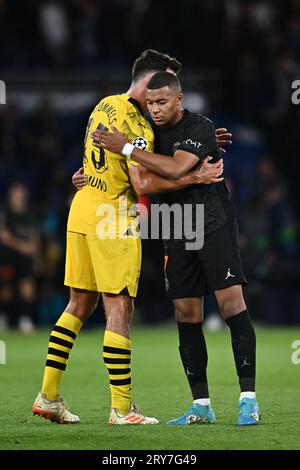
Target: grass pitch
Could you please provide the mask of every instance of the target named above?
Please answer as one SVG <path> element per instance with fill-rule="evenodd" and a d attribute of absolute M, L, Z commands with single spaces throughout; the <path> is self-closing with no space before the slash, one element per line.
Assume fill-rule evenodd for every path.
<path fill-rule="evenodd" d="M 258 346 L 257 363 L 258 367 L 257 394 L 262 413 L 262 422 L 257 426 L 242 429 L 236 426 L 238 411 L 236 405 L 239 394 L 228 330 L 206 334 L 209 357 L 209 380 L 212 403 L 217 419 L 214 425 L 166 426 L 165 421 L 179 416 L 191 405 L 191 397 L 179 358 L 177 334 L 175 324 L 153 328 L 134 328 L 132 336 L 133 344 L 133 358 L 132 362 L 134 402 L 148 415 L 157 417 L 161 424 L 153 426 L 111 426 L 107 425 L 110 403 L 107 372 L 102 361 L 102 332 L 82 331 L 75 344 L 63 381 L 62 392 L 68 403 L 72 412 L 80 416 L 81 424 L 70 426 L 59 425 L 31 415 L 31 405 L 40 387 L 50 331 L 41 331 L 31 338 L 14 333 L 3 334 L 1 339 L 5 341 L 7 352 L 7 365 L 0 365 L 0 385 L 1 389 L 0 412 L 0 448 L 9 450 L 28 449 L 32 450 L 43 449 L 152 450 L 237 449 L 300 449 L 300 365 L 294 365 L 291 360 L 293 340 L 300 339 L 300 329 L 256 329 Z"/>

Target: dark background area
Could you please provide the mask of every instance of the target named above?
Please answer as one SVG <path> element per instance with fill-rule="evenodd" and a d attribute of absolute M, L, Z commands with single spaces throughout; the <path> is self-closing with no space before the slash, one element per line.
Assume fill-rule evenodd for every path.
<path fill-rule="evenodd" d="M 295 0 L 250 1 L 240 0 L 175 0 L 168 2 L 153 0 L 57 0 L 20 2 L 15 0 L 0 0 L 0 79 L 6 82 L 7 103 L 0 106 L 0 328 L 5 326 L 5 316 L 13 327 L 17 325 L 25 332 L 30 330 L 30 318 L 39 325 L 51 324 L 65 307 L 68 291 L 63 286 L 66 218 L 74 190 L 71 184 L 71 175 L 81 165 L 85 128 L 88 116 L 97 101 L 107 94 L 127 91 L 130 83 L 130 68 L 134 59 L 146 48 L 154 48 L 174 55 L 184 64 L 181 76 L 186 96 L 186 105 L 210 117 L 217 127 L 227 127 L 233 134 L 233 144 L 225 156 L 225 176 L 239 211 L 242 258 L 249 283 L 245 291 L 252 318 L 270 324 L 300 324 L 299 216 L 300 212 L 299 156 L 300 140 L 299 106 L 292 103 L 292 82 L 300 78 L 300 2 Z M 164 297 L 163 256 L 161 241 L 143 241 L 143 268 L 137 303 L 137 319 L 143 322 L 161 322 L 173 317 L 173 307 Z M 207 298 L 207 314 L 217 311 L 214 298 Z M 20 241 L 17 245 L 11 243 L 11 234 Z M 90 324 L 100 319 L 97 313 Z"/>

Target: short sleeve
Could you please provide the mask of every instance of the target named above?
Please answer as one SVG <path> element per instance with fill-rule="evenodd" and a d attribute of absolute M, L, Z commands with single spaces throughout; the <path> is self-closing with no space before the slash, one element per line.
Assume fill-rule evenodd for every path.
<path fill-rule="evenodd" d="M 100 107 L 102 103 L 101 101 L 99 107 L 98 105 L 98 109 L 95 109 L 90 118 L 93 121 L 88 123 L 90 128 L 89 131 L 91 132 L 97 129 L 102 130 L 109 130 L 111 124 L 109 118 L 108 114 Z M 116 122 L 112 123 L 116 126 Z"/>
<path fill-rule="evenodd" d="M 144 136 L 137 137 L 133 140 L 130 143 L 138 148 L 150 153 L 153 153 L 154 147 L 154 143 L 153 134 L 148 135 L 144 135 Z M 127 159 L 127 164 L 128 168 L 132 167 L 133 166 L 138 166 L 141 164 L 133 160 L 129 159 L 128 161 Z"/>
<path fill-rule="evenodd" d="M 182 150 L 187 152 L 192 153 L 201 159 L 209 154 L 213 153 L 218 152 L 218 145 L 215 138 L 215 131 L 214 124 L 208 119 L 200 116 L 196 116 L 198 117 L 186 128 L 184 140 L 177 146 L 176 150 Z"/>

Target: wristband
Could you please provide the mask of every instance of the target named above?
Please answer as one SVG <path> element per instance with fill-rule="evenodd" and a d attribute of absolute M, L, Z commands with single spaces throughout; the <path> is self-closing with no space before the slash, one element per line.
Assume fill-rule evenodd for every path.
<path fill-rule="evenodd" d="M 129 143 L 126 143 L 123 148 L 122 151 L 122 155 L 126 156 L 127 159 L 130 159 L 132 153 L 135 147 L 133 147 L 135 146 Z"/>

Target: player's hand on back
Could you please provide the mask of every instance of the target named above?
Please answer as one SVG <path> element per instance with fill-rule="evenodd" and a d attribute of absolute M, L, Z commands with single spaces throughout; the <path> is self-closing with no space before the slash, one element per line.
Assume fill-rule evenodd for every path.
<path fill-rule="evenodd" d="M 221 159 L 215 163 L 209 163 L 213 156 L 207 156 L 198 166 L 194 171 L 190 173 L 196 184 L 209 184 L 221 182 L 224 178 L 222 177 L 223 171 L 223 160 Z"/>
<path fill-rule="evenodd" d="M 231 141 L 232 134 L 228 132 L 227 128 L 219 128 L 215 130 L 215 137 L 218 144 L 220 148 L 221 153 L 223 154 L 227 151 L 223 148 L 223 146 L 232 144 L 232 139 Z"/>
<path fill-rule="evenodd" d="M 93 145 L 99 148 L 104 148 L 114 153 L 121 154 L 124 146 L 127 142 L 124 136 L 113 126 L 111 126 L 111 132 L 102 131 L 97 129 L 90 134 L 93 139 Z"/>
<path fill-rule="evenodd" d="M 87 178 L 85 174 L 84 176 L 84 168 L 82 167 L 74 173 L 72 177 L 72 183 L 75 187 L 78 190 L 82 189 L 87 183 Z"/>

